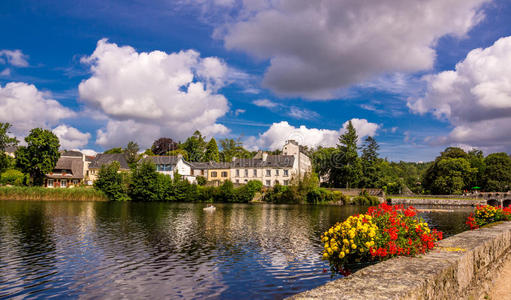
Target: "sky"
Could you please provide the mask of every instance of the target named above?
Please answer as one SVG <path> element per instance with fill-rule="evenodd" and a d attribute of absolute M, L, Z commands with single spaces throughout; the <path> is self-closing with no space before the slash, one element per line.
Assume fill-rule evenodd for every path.
<path fill-rule="evenodd" d="M 240 139 L 247 149 L 278 149 L 290 138 L 310 147 L 334 146 L 350 119 L 362 140 L 371 135 L 380 143 L 380 155 L 394 161 L 428 161 L 433 159 L 447 146 L 457 146 L 467 150 L 477 148 L 486 152 L 511 152 L 511 2 L 502 0 L 390 0 L 386 1 L 324 0 L 269 0 L 79 1 L 22 1 L 0 1 L 0 122 L 12 123 L 11 133 L 21 141 L 33 127 L 51 129 L 60 138 L 62 149 L 78 149 L 90 154 L 136 141 L 143 149 L 149 148 L 155 139 L 166 136 L 181 142 L 198 129 L 207 137 Z"/>

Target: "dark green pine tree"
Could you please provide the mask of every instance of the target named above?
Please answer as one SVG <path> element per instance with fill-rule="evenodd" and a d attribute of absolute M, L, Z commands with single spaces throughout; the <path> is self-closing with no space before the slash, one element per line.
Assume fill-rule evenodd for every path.
<path fill-rule="evenodd" d="M 220 161 L 220 157 L 218 147 L 215 139 L 213 138 L 211 138 L 206 147 L 206 151 L 203 160 L 207 162 L 208 161 L 213 161 L 218 162 Z"/>
<path fill-rule="evenodd" d="M 372 188 L 377 187 L 378 181 L 380 177 L 381 170 L 378 155 L 379 145 L 373 137 L 369 136 L 364 140 L 364 144 L 362 148 L 361 162 L 362 168 L 362 177 L 359 186 L 362 187 Z"/>
<path fill-rule="evenodd" d="M 338 152 L 336 156 L 332 160 L 332 166 L 330 180 L 334 186 L 350 188 L 357 187 L 362 175 L 362 169 L 357 150 L 358 135 L 350 119 L 347 125 L 344 133 L 339 137 Z"/>

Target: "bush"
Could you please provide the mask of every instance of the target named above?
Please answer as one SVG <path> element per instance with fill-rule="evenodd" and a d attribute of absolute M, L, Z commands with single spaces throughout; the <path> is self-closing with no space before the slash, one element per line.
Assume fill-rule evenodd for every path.
<path fill-rule="evenodd" d="M 9 169 L 2 173 L 0 177 L 0 183 L 3 184 L 7 184 L 11 185 L 20 186 L 24 185 L 25 180 L 26 176 L 21 172 L 17 170 L 13 169 Z"/>
<path fill-rule="evenodd" d="M 201 186 L 202 186 L 206 185 L 207 181 L 205 177 L 203 176 L 197 176 L 196 181 L 197 179 L 197 184 Z"/>
<path fill-rule="evenodd" d="M 351 216 L 345 221 L 337 223 L 327 231 L 322 234 L 321 239 L 324 244 L 323 259 L 329 261 L 332 272 L 346 275 L 350 273 L 347 266 L 356 262 L 365 262 L 377 260 L 384 260 L 396 256 L 413 256 L 427 251 L 434 248 L 435 242 L 442 239 L 442 231 L 430 230 L 428 224 L 416 215 L 416 211 L 412 206 L 405 210 L 402 205 L 394 205 L 381 204 L 377 207 L 370 207 L 366 214 Z"/>
<path fill-rule="evenodd" d="M 477 206 L 475 212 L 470 215 L 467 219 L 466 224 L 472 229 L 476 229 L 487 224 L 488 224 L 500 221 L 507 221 L 511 220 L 511 206 L 502 209 L 497 207 L 495 207 L 488 205 L 481 206 Z"/>
<path fill-rule="evenodd" d="M 103 192 L 110 200 L 123 201 L 129 200 L 127 193 L 128 189 L 126 184 L 128 175 L 121 174 L 118 172 L 121 165 L 117 162 L 114 162 L 109 165 L 103 165 L 98 173 L 98 177 L 94 184 L 95 188 Z"/>

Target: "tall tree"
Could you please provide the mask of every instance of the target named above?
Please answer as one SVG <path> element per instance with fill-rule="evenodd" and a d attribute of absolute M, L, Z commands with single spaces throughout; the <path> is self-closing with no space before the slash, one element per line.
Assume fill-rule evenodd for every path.
<path fill-rule="evenodd" d="M 221 147 L 222 149 L 220 153 L 220 157 L 221 161 L 226 162 L 231 162 L 234 157 L 239 158 L 250 158 L 254 155 L 249 151 L 245 149 L 242 145 L 241 141 L 238 139 L 232 139 L 225 138 L 227 139 L 220 140 Z"/>
<path fill-rule="evenodd" d="M 167 152 L 172 151 L 178 149 L 178 144 L 171 139 L 171 138 L 162 137 L 160 138 L 154 142 L 151 148 L 152 152 L 156 155 L 165 155 Z"/>
<path fill-rule="evenodd" d="M 123 149 L 120 147 L 115 147 L 117 148 L 112 148 L 107 150 L 102 153 L 106 154 L 119 154 L 123 153 Z"/>
<path fill-rule="evenodd" d="M 357 186 L 360 180 L 362 170 L 357 150 L 358 135 L 350 119 L 347 125 L 344 133 L 339 137 L 338 152 L 338 157 L 333 160 L 334 165 L 333 166 L 330 178 L 331 182 L 334 186 L 339 186 L 349 188 Z"/>
<path fill-rule="evenodd" d="M 54 168 L 60 156 L 59 149 L 60 145 L 58 137 L 50 131 L 39 128 L 36 128 L 31 130 L 29 135 L 24 139 L 28 146 L 22 146 L 17 149 L 16 154 L 16 165 L 24 172 L 30 174 L 32 181 L 34 185 L 42 185 L 45 174 L 51 172 Z"/>
<path fill-rule="evenodd" d="M 189 160 L 193 162 L 196 162 L 204 160 L 203 159 L 206 147 L 206 143 L 205 139 L 199 131 L 197 129 L 191 137 L 190 137 L 181 145 L 182 149 L 186 150 L 189 156 Z"/>
<path fill-rule="evenodd" d="M 362 148 L 361 162 L 362 166 L 362 171 L 363 175 L 359 184 L 361 188 L 362 187 L 373 188 L 379 185 L 378 181 L 381 176 L 380 171 L 380 164 L 378 156 L 379 145 L 373 137 L 369 136 L 364 140 L 364 144 Z"/>
<path fill-rule="evenodd" d="M 474 149 L 468 152 L 468 160 L 472 168 L 476 169 L 476 170 L 470 178 L 469 181 L 469 186 L 472 187 L 480 187 L 484 184 L 483 180 L 483 176 L 485 171 L 485 162 L 483 152 L 480 150 Z"/>
<path fill-rule="evenodd" d="M 13 138 L 8 135 L 11 125 L 8 123 L 1 123 L 0 121 L 0 173 L 1 173 L 6 169 L 10 167 L 12 159 L 5 153 L 5 149 L 10 146 L 14 146 L 17 145 L 18 141 L 14 138 Z"/>
<path fill-rule="evenodd" d="M 129 200 L 127 193 L 127 184 L 124 184 L 122 174 L 119 172 L 120 166 L 119 162 L 115 161 L 108 165 L 103 165 L 99 171 L 97 180 L 94 183 L 94 187 L 102 191 L 110 200 L 123 201 Z"/>
<path fill-rule="evenodd" d="M 178 149 L 176 150 L 170 151 L 166 153 L 166 155 L 171 156 L 176 156 L 181 155 L 186 162 L 187 160 L 188 162 L 189 158 L 188 152 L 182 149 Z"/>
<path fill-rule="evenodd" d="M 138 160 L 138 151 L 140 150 L 139 146 L 136 142 L 130 141 L 124 150 L 124 154 L 128 163 L 131 166 L 129 167 L 133 167 L 134 165 Z"/>
<path fill-rule="evenodd" d="M 203 160 L 207 162 L 208 161 L 212 161 L 219 162 L 220 160 L 219 152 L 217 144 L 215 139 L 213 138 L 211 138 L 206 147 L 206 151 Z"/>
<path fill-rule="evenodd" d="M 489 155 L 485 159 L 485 163 L 486 167 L 484 173 L 483 179 L 485 183 L 484 186 L 484 191 L 508 192 L 511 188 L 511 159 L 507 153 L 494 153 Z"/>

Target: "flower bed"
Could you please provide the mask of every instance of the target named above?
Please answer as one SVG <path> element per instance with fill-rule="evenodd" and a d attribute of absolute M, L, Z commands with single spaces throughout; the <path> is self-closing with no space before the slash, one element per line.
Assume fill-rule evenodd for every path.
<path fill-rule="evenodd" d="M 488 205 L 483 205 L 481 206 L 477 206 L 475 212 L 470 215 L 467 219 L 466 224 L 472 229 L 476 229 L 487 224 L 488 224 L 500 221 L 511 221 L 511 206 L 505 208 L 501 208 Z"/>
<path fill-rule="evenodd" d="M 370 207 L 366 214 L 351 216 L 345 221 L 336 224 L 323 234 L 321 238 L 324 244 L 323 259 L 329 261 L 332 272 L 347 275 L 349 271 L 346 266 L 359 262 L 366 262 L 378 260 L 384 260 L 398 255 L 412 256 L 423 253 L 434 247 L 436 241 L 442 239 L 442 232 L 430 229 L 427 223 L 417 216 L 416 210 L 412 207 L 404 209 L 402 205 L 393 205 L 381 204 L 376 207 Z"/>

